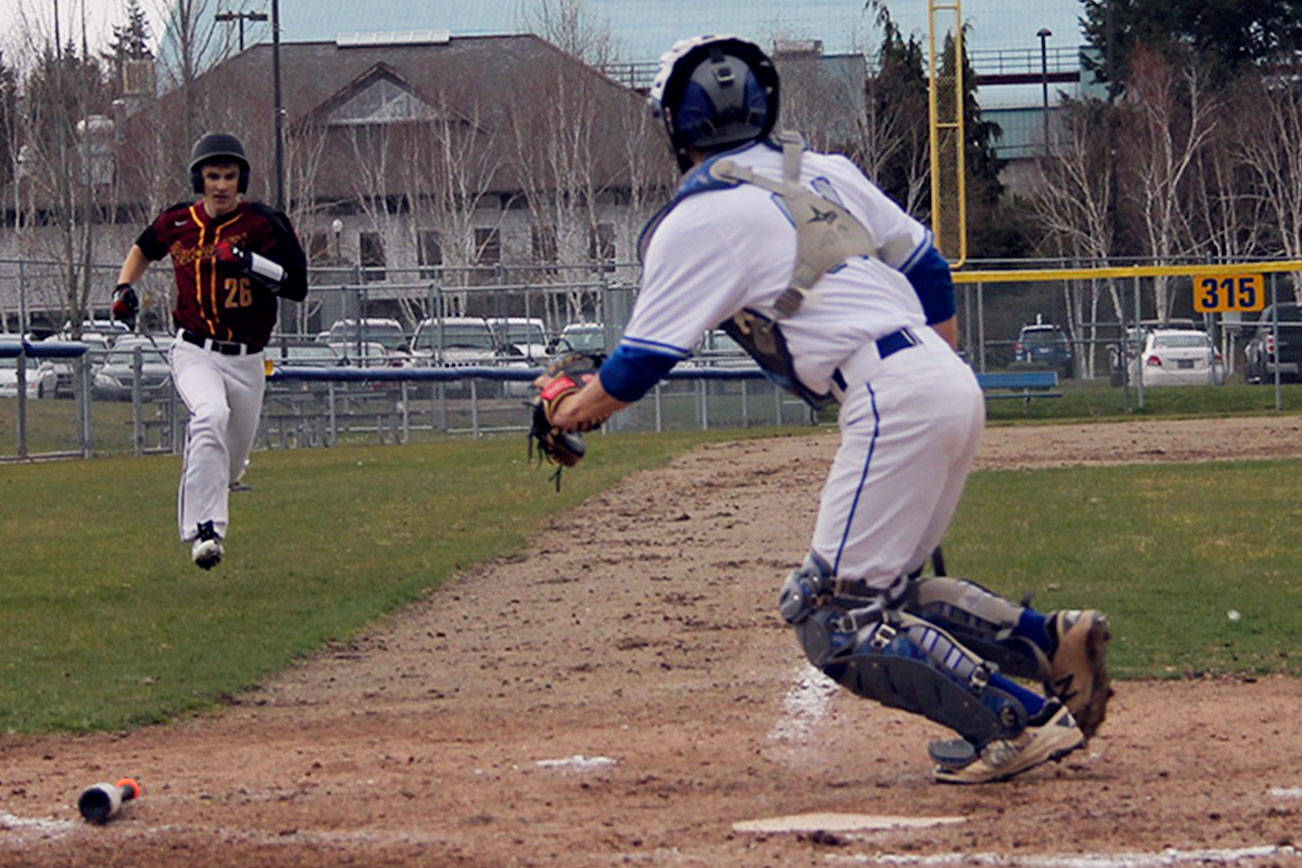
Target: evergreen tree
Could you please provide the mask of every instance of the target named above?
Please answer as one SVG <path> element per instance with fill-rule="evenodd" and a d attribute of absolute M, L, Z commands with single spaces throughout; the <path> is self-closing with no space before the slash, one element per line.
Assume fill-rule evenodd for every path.
<path fill-rule="evenodd" d="M 968 239 L 969 258 L 1018 258 L 1027 255 L 1030 246 L 1027 236 L 1027 225 L 1017 207 L 1006 207 L 1004 186 L 999 176 L 1007 162 L 996 155 L 995 144 L 1002 136 L 1002 129 L 997 123 L 985 119 L 977 99 L 977 77 L 964 43 L 962 54 L 957 62 L 961 64 L 963 87 L 963 117 Z M 959 68 L 956 64 L 956 41 L 949 35 L 945 42 L 941 76 L 953 76 Z"/>
<path fill-rule="evenodd" d="M 127 60 L 154 60 L 154 54 L 149 44 L 152 38 L 146 16 L 139 4 L 139 0 L 128 0 L 126 11 L 127 18 L 126 23 L 112 27 L 113 39 L 109 51 L 103 55 L 105 59 L 120 63 Z"/>
<path fill-rule="evenodd" d="M 1106 59 L 1095 65 L 1094 71 L 1102 81 L 1126 82 L 1130 53 L 1141 43 L 1168 54 L 1191 52 L 1208 65 L 1214 80 L 1225 80 L 1248 66 L 1294 57 L 1302 48 L 1302 0 L 1082 0 L 1084 11 L 1082 23 L 1087 42 L 1107 58 L 1108 17 L 1111 12 L 1115 72 L 1106 69 Z"/>
<path fill-rule="evenodd" d="M 889 137 L 892 146 L 887 156 L 881 161 L 873 179 L 893 200 L 906 205 L 919 196 L 913 190 L 919 168 L 926 165 L 925 157 L 929 135 L 927 127 L 928 91 L 922 46 L 916 37 L 904 38 L 898 26 L 883 7 L 879 11 L 878 21 L 885 31 L 878 57 L 878 70 L 866 84 L 866 109 L 878 127 L 891 127 L 897 134 Z M 908 119 L 908 124 L 898 124 L 898 119 Z"/>
<path fill-rule="evenodd" d="M 69 39 L 60 54 L 47 42 L 26 80 L 24 90 L 28 107 L 30 138 L 46 145 L 73 141 L 77 122 L 88 115 L 106 113 L 111 99 L 102 67 L 95 58 L 81 56 L 74 41 Z"/>

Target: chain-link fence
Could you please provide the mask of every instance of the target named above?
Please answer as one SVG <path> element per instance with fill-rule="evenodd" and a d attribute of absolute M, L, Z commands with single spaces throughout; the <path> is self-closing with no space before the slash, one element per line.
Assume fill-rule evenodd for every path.
<path fill-rule="evenodd" d="M 409 442 L 425 437 L 523 430 L 530 378 L 551 354 L 563 349 L 613 350 L 631 313 L 640 271 L 630 263 L 407 269 L 313 268 L 307 302 L 283 304 L 281 322 L 266 355 L 279 372 L 270 379 L 258 441 L 259 448 L 319 446 L 345 442 Z M 1292 275 L 1267 262 L 1256 299 L 1265 311 L 1195 313 L 1193 298 L 1206 263 L 1189 263 L 1190 274 L 1135 275 L 1086 270 L 1091 263 L 1050 262 L 1036 272 L 963 272 L 958 284 L 961 350 L 976 371 L 1055 367 L 1062 378 L 1124 389 L 1128 400 L 1143 404 L 1146 335 L 1159 325 L 1202 331 L 1214 351 L 1207 382 L 1273 384 L 1298 377 L 1302 343 Z M 85 318 L 80 340 L 88 350 L 79 358 L 24 357 L 22 397 L 7 372 L 19 364 L 13 357 L 0 366 L 0 429 L 0 457 L 181 451 L 187 411 L 171 386 L 166 357 L 173 334 L 143 319 L 132 336 L 107 321 L 108 290 Z M 646 430 L 791 424 L 810 421 L 805 406 L 766 383 L 736 345 L 715 334 L 644 401 L 612 419 L 612 427 Z M 6 310 L 1 344 L 68 339 L 70 322 L 30 284 L 56 274 L 54 263 L 0 262 L 0 281 L 10 279 L 21 303 Z M 343 369 L 349 376 L 335 380 L 296 377 L 294 370 Z M 103 265 L 95 275 L 107 285 L 116 271 Z M 446 379 L 423 379 L 431 371 L 451 372 Z"/>

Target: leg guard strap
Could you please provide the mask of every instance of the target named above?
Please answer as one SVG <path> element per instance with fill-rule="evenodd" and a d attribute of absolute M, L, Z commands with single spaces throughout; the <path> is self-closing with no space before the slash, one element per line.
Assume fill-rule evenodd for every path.
<path fill-rule="evenodd" d="M 1045 652 L 1029 640 L 1012 634 L 1024 609 L 970 580 L 939 576 L 922 578 L 915 581 L 905 609 L 942 629 L 984 659 L 996 663 L 1001 671 L 1011 676 L 1044 681 L 1049 677 L 1049 662 Z"/>
<path fill-rule="evenodd" d="M 885 619 L 850 632 L 843 629 L 843 613 L 829 609 L 819 609 L 795 628 L 808 658 L 827 675 L 860 696 L 874 699 L 885 705 L 920 714 L 953 730 L 978 747 L 993 739 L 1012 737 L 1024 728 L 1028 713 L 1014 697 L 988 684 L 991 669 L 982 661 L 936 626 L 906 613 L 889 612 Z"/>

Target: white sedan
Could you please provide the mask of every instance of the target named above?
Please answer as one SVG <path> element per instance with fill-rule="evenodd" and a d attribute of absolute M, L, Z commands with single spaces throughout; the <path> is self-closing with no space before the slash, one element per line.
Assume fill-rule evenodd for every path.
<path fill-rule="evenodd" d="M 1224 381 L 1224 367 L 1221 355 L 1206 332 L 1184 329 L 1157 329 L 1147 334 L 1140 360 L 1143 386 L 1194 385 L 1222 385 Z"/>
<path fill-rule="evenodd" d="M 55 391 L 54 372 L 45 370 L 37 359 L 27 358 L 25 368 L 26 393 L 28 398 L 37 398 L 54 397 Z M 18 358 L 0 358 L 0 397 L 18 397 Z"/>

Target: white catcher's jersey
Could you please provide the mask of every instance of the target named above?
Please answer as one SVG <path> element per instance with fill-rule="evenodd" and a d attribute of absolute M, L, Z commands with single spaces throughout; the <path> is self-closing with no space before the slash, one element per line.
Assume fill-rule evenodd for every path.
<path fill-rule="evenodd" d="M 796 233 L 777 196 L 753 184 L 745 184 L 689 195 L 677 203 L 655 230 L 646 251 L 641 290 L 621 343 L 632 348 L 685 358 L 704 333 L 745 307 L 773 317 L 773 303 L 791 280 L 796 252 Z M 801 184 L 843 205 L 868 229 L 880 251 L 877 258 L 855 257 L 822 278 L 796 314 L 782 320 L 782 328 L 800 380 L 816 393 L 827 392 L 833 371 L 844 359 L 869 342 L 905 327 L 923 328 L 926 320 L 917 295 L 902 271 L 931 247 L 931 234 L 876 187 L 845 157 L 806 151 L 801 160 Z M 782 176 L 782 153 L 766 144 L 758 143 L 727 155 L 730 160 L 778 181 Z"/>

